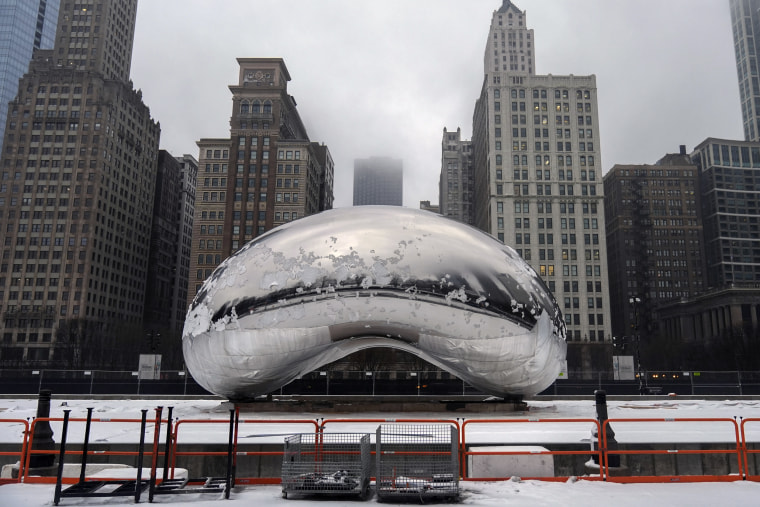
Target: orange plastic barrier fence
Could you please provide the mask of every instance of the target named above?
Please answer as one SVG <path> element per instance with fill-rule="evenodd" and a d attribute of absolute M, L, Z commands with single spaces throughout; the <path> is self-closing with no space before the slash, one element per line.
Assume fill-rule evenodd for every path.
<path fill-rule="evenodd" d="M 591 457 L 596 456 L 600 464 L 602 459 L 601 449 L 592 450 L 589 446 L 589 450 L 555 451 L 519 451 L 515 450 L 493 451 L 480 451 L 468 450 L 466 438 L 468 428 L 474 425 L 493 424 L 502 424 L 509 425 L 529 423 L 533 424 L 582 423 L 595 425 L 598 435 L 600 427 L 597 419 L 552 419 L 529 418 L 525 419 L 477 419 L 467 420 L 462 423 L 460 459 L 460 473 L 462 480 L 471 481 L 494 481 L 510 479 L 507 477 L 468 477 L 467 462 L 467 456 L 488 455 L 586 455 Z M 566 481 L 568 477 L 520 477 L 524 479 L 531 479 L 547 481 Z M 591 480 L 600 480 L 604 478 L 601 465 L 600 466 L 600 476 L 583 476 L 582 479 Z"/>
<path fill-rule="evenodd" d="M 631 418 L 629 419 L 609 419 L 603 424 L 602 441 L 603 450 L 605 455 L 604 472 L 607 481 L 625 483 L 681 482 L 727 482 L 743 480 L 744 476 L 742 445 L 739 428 L 736 420 L 729 418 L 647 418 L 641 419 Z M 606 429 L 609 424 L 616 424 L 615 431 L 617 435 L 621 434 L 621 427 L 619 423 L 636 423 L 637 425 L 659 423 L 675 424 L 680 423 L 712 423 L 731 424 L 734 430 L 734 448 L 718 449 L 664 449 L 628 450 L 613 450 L 608 448 Z M 736 455 L 738 473 L 691 475 L 676 475 L 672 474 L 654 475 L 609 475 L 608 460 L 610 455 L 697 455 L 720 454 Z M 650 441 L 645 445 L 651 445 Z"/>
<path fill-rule="evenodd" d="M 238 451 L 237 448 L 239 442 L 237 437 L 239 424 L 266 424 L 289 425 L 293 424 L 314 426 L 313 430 L 316 435 L 321 430 L 317 422 L 318 421 L 305 419 L 290 420 L 286 419 L 280 420 L 269 420 L 243 419 L 238 421 L 238 425 L 236 425 L 236 437 L 235 442 L 236 450 L 235 455 L 237 460 L 237 456 L 284 456 L 284 450 L 276 451 Z M 245 477 L 235 478 L 236 483 L 245 484 L 281 484 L 281 477 Z M 281 436 L 284 444 L 284 438 L 287 434 L 279 433 L 276 436 Z"/>
<path fill-rule="evenodd" d="M 309 432 L 322 433 L 329 426 L 345 424 L 410 423 L 448 423 L 455 427 L 459 436 L 460 462 L 460 474 L 463 480 L 503 480 L 509 477 L 467 477 L 468 456 L 487 455 L 585 455 L 597 458 L 600 465 L 600 475 L 578 477 L 587 480 L 603 480 L 625 483 L 681 482 L 722 482 L 743 480 L 760 481 L 760 459 L 754 456 L 760 453 L 760 447 L 751 449 L 748 444 L 760 443 L 760 439 L 749 440 L 747 425 L 760 422 L 760 418 L 747 418 L 738 423 L 734 418 L 679 418 L 609 419 L 602 425 L 594 418 L 544 419 L 535 418 L 517 419 L 412 419 L 380 418 L 362 419 L 356 418 L 315 420 L 307 419 L 240 419 L 236 418 L 234 441 L 235 458 L 246 456 L 283 456 L 283 451 L 238 451 L 240 436 L 239 425 L 305 425 Z M 519 450 L 479 451 L 468 448 L 468 439 L 472 439 L 473 425 L 513 425 L 518 423 L 543 424 L 572 423 L 591 424 L 600 436 L 598 449 L 559 451 L 535 451 Z M 611 424 L 619 437 L 625 434 L 628 423 L 639 425 L 666 425 L 666 431 L 679 431 L 683 424 L 706 423 L 720 425 L 727 431 L 726 447 L 711 449 L 610 449 L 607 440 L 606 430 Z M 612 474 L 609 465 L 611 456 L 660 455 L 706 455 L 710 454 L 736 456 L 736 471 L 698 475 L 653 474 L 643 475 L 628 475 Z M 54 483 L 56 477 L 29 476 L 29 463 L 32 455 L 57 454 L 55 449 L 34 449 L 33 435 L 36 425 L 43 422 L 60 423 L 64 418 L 36 418 L 31 422 L 21 419 L 0 419 L 0 424 L 22 424 L 23 432 L 20 450 L 0 452 L 0 456 L 17 456 L 19 463 L 19 473 L 16 479 L 0 479 L 0 485 L 19 482 L 36 483 Z M 178 456 L 226 456 L 226 450 L 214 451 L 180 451 L 180 428 L 190 424 L 221 425 L 219 444 L 226 448 L 228 419 L 199 420 L 189 419 L 173 421 L 163 419 L 160 424 L 167 423 L 171 436 L 169 468 L 173 479 Z M 236 484 L 280 484 L 281 477 L 244 477 L 235 479 Z M 141 425 L 141 418 L 91 418 L 91 424 L 132 424 Z M 129 456 L 134 460 L 138 451 L 112 451 L 88 450 L 87 455 Z M 563 481 L 568 477 L 526 477 L 521 478 L 548 481 Z M 155 421 L 148 418 L 149 431 L 155 431 Z M 86 418 L 71 418 L 69 422 L 86 423 Z M 75 483 L 77 478 L 72 477 L 62 480 L 68 484 Z M 67 451 L 67 455 L 82 455 L 82 451 Z M 272 436 L 276 434 L 256 434 L 255 437 Z M 641 440 L 642 444 L 651 446 L 652 442 Z M 155 450 L 146 449 L 144 454 L 149 455 Z M 160 444 L 150 444 L 150 439 L 146 438 L 146 446 Z M 731 427 L 734 431 L 729 438 L 728 433 Z M 658 440 L 666 441 L 660 434 Z"/>
<path fill-rule="evenodd" d="M 56 477 L 51 477 L 33 476 L 29 475 L 29 462 L 32 455 L 40 455 L 51 454 L 58 456 L 59 451 L 55 449 L 49 450 L 38 450 L 34 449 L 34 429 L 36 425 L 45 422 L 63 422 L 63 417 L 49 418 L 44 418 L 40 417 L 32 421 L 29 434 L 30 434 L 23 469 L 24 473 L 22 482 L 29 483 L 56 483 Z M 135 423 L 137 427 L 136 431 L 139 435 L 139 428 L 142 422 L 142 419 L 122 418 L 92 418 L 90 423 L 125 424 L 130 424 Z M 96 450 L 88 450 L 87 455 L 112 456 L 126 456 L 135 457 L 139 455 L 139 451 L 118 451 Z M 79 481 L 79 476 L 75 477 L 64 477 L 62 482 L 65 484 L 73 484 Z M 86 423 L 87 418 L 69 418 L 69 423 Z M 76 451 L 66 450 L 66 455 L 75 455 L 82 456 L 83 450 Z M 149 423 L 155 423 L 148 418 Z M 75 443 L 75 441 L 70 440 L 69 443 Z"/>
<path fill-rule="evenodd" d="M 319 431 L 319 425 L 315 420 L 303 419 L 238 419 L 236 411 L 234 449 L 235 468 L 237 468 L 237 459 L 241 456 L 282 456 L 285 451 L 238 451 L 240 425 L 259 424 L 274 425 L 307 425 L 312 427 L 315 433 Z M 214 419 L 200 420 L 183 419 L 176 422 L 174 429 L 171 470 L 171 479 L 177 463 L 177 457 L 186 456 L 225 456 L 227 451 L 179 451 L 179 430 L 182 425 L 191 424 L 220 424 L 229 425 L 229 420 Z M 282 479 L 278 477 L 235 477 L 235 484 L 279 484 Z M 283 441 L 286 434 L 282 434 Z"/>
<path fill-rule="evenodd" d="M 0 478 L 0 485 L 5 484 L 21 482 L 21 479 L 24 475 L 24 463 L 26 462 L 25 457 L 27 453 L 28 439 L 30 434 L 29 429 L 29 421 L 22 419 L 0 419 L 0 424 L 8 424 L 10 425 L 19 424 L 23 426 L 23 434 L 21 446 L 19 451 L 6 451 L 0 452 L 0 456 L 18 456 L 19 470 L 16 478 Z"/>
<path fill-rule="evenodd" d="M 755 423 L 760 422 L 760 418 L 747 418 L 742 420 L 740 427 L 741 427 L 741 438 L 744 469 L 744 476 L 746 480 L 755 481 L 760 481 L 760 467 L 757 459 L 752 459 L 752 455 L 760 454 L 760 448 L 751 449 L 748 447 L 749 441 L 745 428 L 748 423 Z"/>

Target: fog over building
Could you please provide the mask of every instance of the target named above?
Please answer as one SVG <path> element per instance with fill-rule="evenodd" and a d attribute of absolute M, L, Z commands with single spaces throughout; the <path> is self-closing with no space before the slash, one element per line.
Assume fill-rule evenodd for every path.
<path fill-rule="evenodd" d="M 353 201 L 353 206 L 366 205 L 384 205 L 403 206 L 403 162 L 399 159 L 375 156 L 370 158 L 354 160 Z"/>
<path fill-rule="evenodd" d="M 596 81 L 595 76 L 535 75 L 535 41 L 533 31 L 527 27 L 526 14 L 508 0 L 493 14 L 484 56 L 484 79 L 481 94 L 475 105 L 472 140 L 474 181 L 475 225 L 513 247 L 543 278 L 559 302 L 568 328 L 568 361 L 570 370 L 589 370 L 593 361 L 601 365 L 604 347 L 577 346 L 605 342 L 611 339 L 605 230 Z"/>

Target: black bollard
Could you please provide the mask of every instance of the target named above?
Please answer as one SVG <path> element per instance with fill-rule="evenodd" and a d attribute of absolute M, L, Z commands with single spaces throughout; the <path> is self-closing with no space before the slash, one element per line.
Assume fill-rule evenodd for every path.
<path fill-rule="evenodd" d="M 608 419 L 608 415 L 606 399 L 606 391 L 602 390 L 595 390 L 595 398 L 597 417 L 600 427 L 604 428 L 606 439 L 606 450 L 618 450 L 618 445 L 615 439 L 615 434 L 610 424 L 604 424 Z M 620 467 L 620 455 L 616 454 L 607 455 L 607 467 Z M 598 441 L 597 445 L 601 445 L 602 440 L 600 435 L 596 435 Z M 598 464 L 598 455 L 593 455 L 594 462 Z"/>
<path fill-rule="evenodd" d="M 53 439 L 53 431 L 49 422 L 45 421 L 36 421 L 33 434 L 33 445 L 35 450 L 42 450 L 51 451 L 55 450 L 55 443 Z M 50 404 L 52 391 L 48 389 L 41 389 L 39 393 L 36 419 L 49 418 L 50 414 Z M 29 461 L 29 468 L 45 468 L 52 467 L 55 462 L 55 454 L 31 454 Z"/>

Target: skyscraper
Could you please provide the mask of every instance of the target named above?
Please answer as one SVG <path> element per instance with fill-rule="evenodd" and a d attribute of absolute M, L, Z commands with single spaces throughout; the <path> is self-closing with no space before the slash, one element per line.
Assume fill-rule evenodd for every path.
<path fill-rule="evenodd" d="M 59 11 L 57 36 L 53 50 L 37 50 L 9 108 L 0 173 L 0 226 L 4 232 L 0 265 L 0 304 L 3 308 L 1 361 L 46 361 L 58 359 L 69 365 L 81 364 L 82 334 L 75 330 L 87 327 L 90 344 L 114 340 L 98 360 L 102 367 L 134 359 L 135 348 L 126 339 L 141 337 L 160 129 L 129 80 L 137 0 L 114 0 L 106 2 L 65 3 Z M 64 336 L 59 330 L 73 330 Z"/>
<path fill-rule="evenodd" d="M 165 150 L 159 150 L 155 198 L 153 206 L 149 272 L 146 294 L 144 327 L 154 334 L 162 332 L 167 339 L 172 338 L 178 339 L 181 334 L 187 310 L 188 286 L 196 182 L 198 165 L 194 157 L 190 155 L 174 157 Z"/>
<path fill-rule="evenodd" d="M 760 56 L 760 0 L 730 0 L 730 10 L 740 95 L 745 141 L 760 141 L 760 79 L 758 63 L 758 56 Z"/>
<path fill-rule="evenodd" d="M 708 286 L 714 288 L 743 285 L 753 287 L 760 283 L 760 200 L 757 195 L 760 190 L 760 143 L 724 140 L 708 138 L 696 147 L 692 157 L 699 170 Z"/>
<path fill-rule="evenodd" d="M 284 61 L 280 58 L 238 58 L 239 82 L 229 87 L 233 95 L 230 138 L 202 138 L 197 143 L 200 151 L 192 251 L 190 268 L 192 289 L 188 295 L 188 305 L 217 265 L 252 239 L 279 225 L 333 207 L 333 160 L 326 146 L 310 141 L 293 97 L 288 94 L 287 83 L 291 78 Z"/>
<path fill-rule="evenodd" d="M 372 157 L 365 159 L 354 159 L 353 206 L 366 205 L 386 205 L 403 206 L 403 166 L 401 160 L 388 157 Z"/>
<path fill-rule="evenodd" d="M 697 167 L 692 163 L 683 145 L 679 154 L 668 154 L 653 165 L 615 165 L 604 177 L 606 231 L 610 280 L 610 294 L 613 336 L 630 335 L 637 324 L 645 338 L 655 337 L 657 325 L 654 316 L 658 307 L 663 303 L 691 298 L 704 292 L 704 256 Z M 636 305 L 630 304 L 632 298 L 638 298 Z"/>
<path fill-rule="evenodd" d="M 34 51 L 40 49 L 49 49 L 53 47 L 60 0 L 0 0 L 0 147 L 2 146 L 7 116 L 7 106 L 17 93 L 19 81 L 26 71 Z"/>
<path fill-rule="evenodd" d="M 473 153 L 475 225 L 515 248 L 546 282 L 561 306 L 568 330 L 568 359 L 570 369 L 589 369 L 603 348 L 573 347 L 582 342 L 604 342 L 610 340 L 610 315 L 603 198 L 601 179 L 599 129 L 595 76 L 535 75 L 535 42 L 532 30 L 527 28 L 526 15 L 508 0 L 504 0 L 502 6 L 493 13 L 485 54 L 485 79 L 473 116 Z"/>
<path fill-rule="evenodd" d="M 457 132 L 448 132 L 445 127 L 443 131 L 441 172 L 439 183 L 439 205 L 441 214 L 467 224 L 473 224 L 473 186 L 472 147 L 471 141 L 461 139 L 461 129 L 457 128 Z"/>

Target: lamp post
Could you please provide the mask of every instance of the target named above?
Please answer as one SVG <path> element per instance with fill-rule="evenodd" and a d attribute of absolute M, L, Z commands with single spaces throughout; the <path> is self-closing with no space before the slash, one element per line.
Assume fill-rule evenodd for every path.
<path fill-rule="evenodd" d="M 641 301 L 640 297 L 635 296 L 629 298 L 629 303 L 632 305 L 634 314 L 634 320 L 632 325 L 634 332 L 632 338 L 632 340 L 635 344 L 636 366 L 639 383 L 639 394 L 643 395 L 645 390 L 644 383 L 642 376 L 640 356 L 640 336 L 638 331 L 639 329 L 639 305 Z"/>

